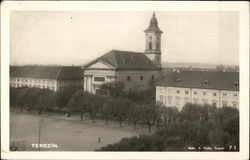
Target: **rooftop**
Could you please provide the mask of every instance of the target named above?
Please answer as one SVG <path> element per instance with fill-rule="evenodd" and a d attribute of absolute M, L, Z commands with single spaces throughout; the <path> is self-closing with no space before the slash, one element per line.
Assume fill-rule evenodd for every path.
<path fill-rule="evenodd" d="M 21 66 L 14 71 L 10 73 L 10 77 L 16 77 L 31 78 L 50 79 L 56 79 L 60 80 L 65 79 L 82 79 L 82 72 L 80 67 L 72 66 Z"/>
<path fill-rule="evenodd" d="M 175 72 L 163 80 L 158 83 L 157 86 L 177 87 L 190 88 L 213 89 L 220 90 L 226 90 L 239 91 L 239 72 L 233 72 L 213 71 L 182 71 L 178 73 L 176 72 Z"/>
<path fill-rule="evenodd" d="M 84 68 L 86 68 L 92 64 L 93 64 L 98 61 L 103 61 L 116 69 L 133 69 L 152 70 L 156 70 L 161 69 L 158 67 L 150 61 L 150 60 L 144 53 L 127 51 L 111 50 L 111 51 L 85 65 Z"/>
<path fill-rule="evenodd" d="M 153 13 L 153 15 L 150 21 L 150 26 L 143 32 L 153 32 L 164 33 L 159 29 L 158 25 L 158 22 L 155 16 L 155 13 Z"/>

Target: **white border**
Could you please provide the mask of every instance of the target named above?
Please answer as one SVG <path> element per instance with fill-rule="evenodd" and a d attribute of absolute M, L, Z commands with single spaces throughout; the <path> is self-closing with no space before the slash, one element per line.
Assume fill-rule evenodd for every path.
<path fill-rule="evenodd" d="M 121 1 L 117 2 L 113 1 L 94 1 L 74 2 L 64 1 L 60 2 L 56 1 L 51 2 L 47 1 L 34 2 L 24 1 L 5 1 L 1 3 L 1 83 L 1 153 L 3 159 L 82 159 L 159 159 L 248 159 L 249 145 L 249 6 L 249 2 L 189 2 L 185 1 L 179 2 L 166 2 L 160 1 L 154 2 L 144 1 Z M 10 152 L 9 149 L 9 82 L 9 15 L 12 10 L 33 11 L 39 10 L 60 11 L 82 11 L 86 10 L 99 11 L 99 10 L 126 11 L 176 11 L 239 11 L 240 35 L 240 106 L 243 108 L 240 108 L 240 152 Z"/>

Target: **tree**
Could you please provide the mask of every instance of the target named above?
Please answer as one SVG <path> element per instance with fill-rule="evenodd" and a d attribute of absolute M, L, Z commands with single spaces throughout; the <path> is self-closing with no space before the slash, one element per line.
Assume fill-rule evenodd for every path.
<path fill-rule="evenodd" d="M 175 107 L 165 107 L 165 105 L 162 109 L 163 117 L 162 115 L 163 119 L 162 117 L 165 127 L 167 126 L 165 125 L 170 125 L 168 124 L 173 123 L 176 121 L 178 113 L 178 109 Z"/>
<path fill-rule="evenodd" d="M 162 117 L 164 110 L 165 106 L 163 104 L 159 103 L 158 103 L 155 105 L 156 109 L 156 116 L 157 128 L 159 131 L 160 127 L 160 122 L 162 121 Z"/>
<path fill-rule="evenodd" d="M 101 107 L 101 113 L 104 120 L 105 118 L 106 124 L 106 125 L 108 124 L 108 120 L 112 118 L 111 117 L 113 113 L 113 108 L 111 104 L 112 99 L 111 98 L 107 98 L 103 101 L 103 105 Z"/>
<path fill-rule="evenodd" d="M 48 90 L 46 91 L 39 96 L 39 105 L 43 107 L 42 108 L 48 111 L 49 116 L 51 115 L 52 109 L 55 105 L 55 93 L 51 92 L 53 91 Z"/>
<path fill-rule="evenodd" d="M 23 110 L 23 107 L 27 104 L 28 100 L 28 93 L 30 90 L 30 88 L 24 87 L 20 88 L 18 88 L 18 94 L 17 92 L 18 95 L 17 100 L 17 104 L 20 108 L 22 113 Z"/>
<path fill-rule="evenodd" d="M 149 88 L 149 89 L 137 91 L 131 91 L 127 92 L 124 96 L 132 101 L 136 103 L 143 104 L 147 104 L 154 103 L 155 101 L 155 91 L 151 88 Z"/>
<path fill-rule="evenodd" d="M 124 87 L 125 89 L 124 83 L 120 82 L 112 81 L 114 82 L 108 82 L 101 85 L 99 90 L 98 93 L 104 95 L 108 95 L 114 98 L 120 97 L 124 95 Z"/>
<path fill-rule="evenodd" d="M 136 104 L 132 104 L 129 111 L 129 116 L 130 120 L 133 124 L 134 125 L 134 129 L 136 129 L 136 126 L 140 119 L 141 107 L 141 105 Z"/>
<path fill-rule="evenodd" d="M 16 88 L 10 87 L 10 107 L 14 109 L 14 106 L 15 108 L 18 104 L 17 103 L 19 94 L 18 96 L 18 89 Z"/>
<path fill-rule="evenodd" d="M 40 103 L 40 101 L 39 97 L 46 94 L 47 93 L 51 91 L 47 89 L 34 88 L 30 88 L 30 89 L 27 95 L 26 94 L 27 102 L 27 106 L 28 106 L 30 111 L 34 108 L 36 108 L 38 110 L 38 114 L 42 114 L 42 112 L 45 108 L 45 106 Z"/>
<path fill-rule="evenodd" d="M 202 106 L 197 104 L 194 104 L 188 103 L 186 104 L 185 104 L 180 112 L 180 120 L 183 121 L 190 121 L 192 122 L 199 121 L 201 118 L 200 110 Z"/>
<path fill-rule="evenodd" d="M 55 98 L 55 104 L 58 106 L 59 110 L 64 107 L 67 106 L 68 103 L 72 95 L 77 91 L 81 89 L 80 87 L 74 86 L 68 86 L 70 87 L 65 87 L 64 89 L 57 92 L 56 91 Z"/>
<path fill-rule="evenodd" d="M 86 92 L 80 90 L 80 91 L 75 92 L 72 96 L 68 103 L 68 107 L 70 110 L 80 112 L 81 121 L 83 121 L 83 114 L 86 113 L 86 107 L 90 105 L 92 99 L 92 95 Z"/>
<path fill-rule="evenodd" d="M 146 124 L 148 126 L 149 132 L 151 132 L 151 128 L 155 121 L 157 117 L 156 107 L 155 104 L 143 104 L 141 108 L 142 109 L 141 112 L 141 118 L 142 122 Z"/>
<path fill-rule="evenodd" d="M 209 138 L 211 146 L 225 146 L 229 145 L 230 138 L 231 138 L 229 133 L 225 132 L 221 129 L 219 128 L 217 128 L 209 132 Z"/>
<path fill-rule="evenodd" d="M 86 104 L 85 106 L 85 110 L 90 116 L 90 117 L 93 121 L 94 123 L 95 121 L 95 119 L 98 112 L 101 108 L 103 103 L 103 98 L 100 96 L 92 96 L 90 97 L 89 98 L 89 104 Z"/>
<path fill-rule="evenodd" d="M 113 116 L 119 121 L 120 127 L 122 126 L 122 122 L 126 120 L 128 116 L 128 111 L 129 107 L 131 104 L 132 103 L 128 100 L 123 98 L 115 98 L 117 99 L 113 99 L 111 103 L 113 110 Z"/>

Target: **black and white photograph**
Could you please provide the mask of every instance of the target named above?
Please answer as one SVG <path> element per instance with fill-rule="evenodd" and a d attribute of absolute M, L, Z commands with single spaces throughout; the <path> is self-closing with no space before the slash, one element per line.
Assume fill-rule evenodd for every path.
<path fill-rule="evenodd" d="M 1 21 L 5 22 L 1 29 L 1 144 L 4 155 L 3 159 L 17 159 L 20 155 L 24 158 L 37 158 L 72 159 L 81 157 L 83 159 L 118 159 L 122 157 L 128 159 L 248 159 L 249 149 L 249 16 L 248 2 L 195 2 L 172 3 L 166 2 L 77 2 L 17 2 L 13 1 L 1 3 Z M 207 8 L 203 5 L 207 3 Z"/>

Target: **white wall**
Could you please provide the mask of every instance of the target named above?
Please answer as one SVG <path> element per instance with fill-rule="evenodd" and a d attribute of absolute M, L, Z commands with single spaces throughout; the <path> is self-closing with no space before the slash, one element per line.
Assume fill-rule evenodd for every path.
<path fill-rule="evenodd" d="M 156 101 L 161 101 L 164 105 L 169 106 L 175 106 L 179 109 L 183 109 L 182 108 L 185 104 L 189 102 L 191 103 L 216 105 L 218 107 L 223 107 L 223 105 L 231 106 L 234 107 L 238 108 L 239 106 L 239 91 L 220 90 L 210 89 L 187 88 L 177 87 L 173 87 L 157 86 L 156 89 Z"/>

